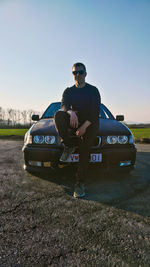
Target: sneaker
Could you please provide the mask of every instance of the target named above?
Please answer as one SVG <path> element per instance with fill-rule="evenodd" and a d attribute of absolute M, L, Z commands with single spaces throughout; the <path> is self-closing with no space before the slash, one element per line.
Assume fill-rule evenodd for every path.
<path fill-rule="evenodd" d="M 70 147 L 64 146 L 64 150 L 60 158 L 60 161 L 64 161 L 63 162 L 67 161 L 68 158 L 70 154 L 74 153 L 75 151 L 75 147 Z"/>
<path fill-rule="evenodd" d="M 76 198 L 81 198 L 85 196 L 85 187 L 83 183 L 77 182 L 75 185 L 75 187 L 73 197 Z"/>

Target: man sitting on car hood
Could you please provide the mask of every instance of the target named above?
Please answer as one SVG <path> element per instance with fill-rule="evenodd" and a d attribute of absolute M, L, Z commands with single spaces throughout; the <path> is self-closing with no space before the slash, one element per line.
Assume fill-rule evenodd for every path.
<path fill-rule="evenodd" d="M 64 150 L 61 156 L 60 161 L 66 162 L 70 154 L 74 153 L 75 149 L 75 145 L 79 145 L 79 160 L 78 167 L 76 175 L 76 182 L 73 196 L 77 198 L 85 196 L 85 183 L 87 175 L 88 165 L 90 158 L 90 150 L 94 140 L 97 134 L 99 125 L 99 119 L 100 105 L 101 101 L 100 94 L 97 88 L 85 82 L 85 78 L 87 74 L 85 65 L 81 63 L 75 63 L 72 68 L 72 72 L 75 83 L 73 86 L 67 88 L 63 93 L 61 105 L 63 111 L 57 111 L 55 114 L 55 121 L 56 127 L 61 138 L 64 146 Z M 73 143 L 72 134 L 78 137 L 78 144 Z"/>

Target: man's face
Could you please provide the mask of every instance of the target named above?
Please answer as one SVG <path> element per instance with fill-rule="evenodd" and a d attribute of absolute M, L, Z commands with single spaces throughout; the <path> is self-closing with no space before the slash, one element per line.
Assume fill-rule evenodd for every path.
<path fill-rule="evenodd" d="M 77 82 L 79 84 L 85 83 L 86 72 L 85 71 L 83 67 L 81 66 L 77 67 L 73 67 L 72 70 L 73 77 L 76 83 Z"/>

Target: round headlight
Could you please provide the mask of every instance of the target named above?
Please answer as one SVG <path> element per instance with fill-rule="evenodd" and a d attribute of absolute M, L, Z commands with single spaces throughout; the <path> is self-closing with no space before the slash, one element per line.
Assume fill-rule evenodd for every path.
<path fill-rule="evenodd" d="M 128 140 L 128 137 L 126 136 L 118 136 L 118 142 L 121 144 L 126 144 Z"/>
<path fill-rule="evenodd" d="M 117 141 L 117 136 L 108 136 L 107 139 L 107 143 L 109 144 L 113 144 L 117 143 L 118 139 Z"/>
<path fill-rule="evenodd" d="M 34 142 L 38 144 L 42 144 L 44 141 L 44 136 L 37 135 L 35 136 L 34 137 Z"/>
<path fill-rule="evenodd" d="M 54 144 L 55 142 L 55 136 L 45 136 L 45 142 L 48 144 Z"/>

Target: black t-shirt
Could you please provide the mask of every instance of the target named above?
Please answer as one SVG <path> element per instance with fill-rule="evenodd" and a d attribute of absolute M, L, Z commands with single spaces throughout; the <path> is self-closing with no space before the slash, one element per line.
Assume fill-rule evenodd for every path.
<path fill-rule="evenodd" d="M 82 123 L 87 120 L 91 122 L 93 124 L 97 124 L 99 120 L 100 106 L 101 101 L 100 94 L 97 88 L 87 83 L 86 84 L 83 88 L 79 88 L 75 86 L 75 85 L 66 89 L 63 94 L 62 99 L 61 106 L 65 106 L 64 107 L 66 111 L 72 109 L 72 110 L 77 112 L 77 115 L 80 123 Z"/>

